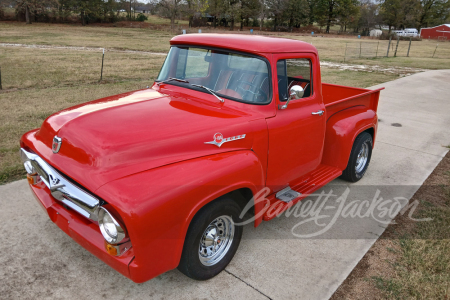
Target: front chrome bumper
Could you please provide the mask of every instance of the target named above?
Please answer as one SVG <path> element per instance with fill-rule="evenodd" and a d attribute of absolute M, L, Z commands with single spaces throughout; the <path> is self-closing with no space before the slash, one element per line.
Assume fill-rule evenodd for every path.
<path fill-rule="evenodd" d="M 85 217 L 93 221 L 98 221 L 98 209 L 101 201 L 78 187 L 63 176 L 40 157 L 34 153 L 24 150 L 26 149 L 21 148 L 20 153 L 23 163 L 29 161 L 33 167 L 34 171 L 38 174 L 40 178 L 48 188 L 54 198 Z M 28 173 L 33 171 L 26 168 Z"/>

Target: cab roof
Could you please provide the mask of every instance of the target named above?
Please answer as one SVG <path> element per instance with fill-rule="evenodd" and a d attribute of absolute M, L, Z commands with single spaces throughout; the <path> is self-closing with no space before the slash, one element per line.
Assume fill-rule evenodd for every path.
<path fill-rule="evenodd" d="M 255 35 L 239 34 L 184 34 L 173 37 L 170 42 L 171 45 L 191 45 L 224 48 L 240 51 L 255 53 L 273 53 L 296 52 L 310 52 L 317 53 L 317 49 L 312 45 L 308 43 L 296 40 Z"/>

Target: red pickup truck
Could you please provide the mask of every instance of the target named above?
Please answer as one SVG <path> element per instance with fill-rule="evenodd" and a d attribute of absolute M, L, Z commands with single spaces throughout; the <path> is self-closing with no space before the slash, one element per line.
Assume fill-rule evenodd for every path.
<path fill-rule="evenodd" d="M 173 37 L 171 47 L 157 79 L 152 87 L 94 101 L 63 110 L 47 118 L 41 127 L 24 134 L 21 140 L 21 154 L 31 190 L 54 223 L 81 245 L 120 273 L 136 282 L 143 282 L 176 267 L 189 277 L 200 280 L 209 279 L 223 270 L 232 259 L 239 245 L 243 229 L 240 224 L 245 212 L 252 212 L 255 228 L 263 221 L 268 221 L 308 195 L 339 176 L 351 182 L 356 182 L 364 175 L 369 164 L 377 130 L 377 107 L 380 90 L 369 90 L 322 83 L 317 49 L 308 43 L 286 39 L 241 35 L 191 34 Z"/>

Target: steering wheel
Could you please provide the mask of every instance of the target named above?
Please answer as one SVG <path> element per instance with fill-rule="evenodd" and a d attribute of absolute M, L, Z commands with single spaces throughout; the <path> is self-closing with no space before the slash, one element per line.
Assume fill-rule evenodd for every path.
<path fill-rule="evenodd" d="M 242 80 L 240 81 L 239 81 L 237 85 L 237 89 L 239 89 L 243 91 L 245 95 L 245 93 L 249 93 L 255 97 L 256 97 L 256 101 L 253 102 L 264 102 L 267 100 L 268 96 L 266 92 L 261 88 L 254 84 L 254 83 Z M 251 87 L 249 89 L 245 89 L 243 86 L 243 85 L 247 85 Z M 252 87 L 253 89 L 255 92 L 252 91 Z M 258 101 L 258 100 L 262 100 L 263 101 Z"/>

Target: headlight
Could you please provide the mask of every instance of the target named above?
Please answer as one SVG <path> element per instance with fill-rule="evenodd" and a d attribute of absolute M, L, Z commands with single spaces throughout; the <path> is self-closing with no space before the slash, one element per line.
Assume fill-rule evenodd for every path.
<path fill-rule="evenodd" d="M 126 235 L 124 229 L 120 225 L 114 218 L 105 208 L 101 207 L 98 215 L 98 219 L 100 230 L 103 236 L 107 242 L 111 244 L 115 244 L 119 243 L 123 241 Z"/>

